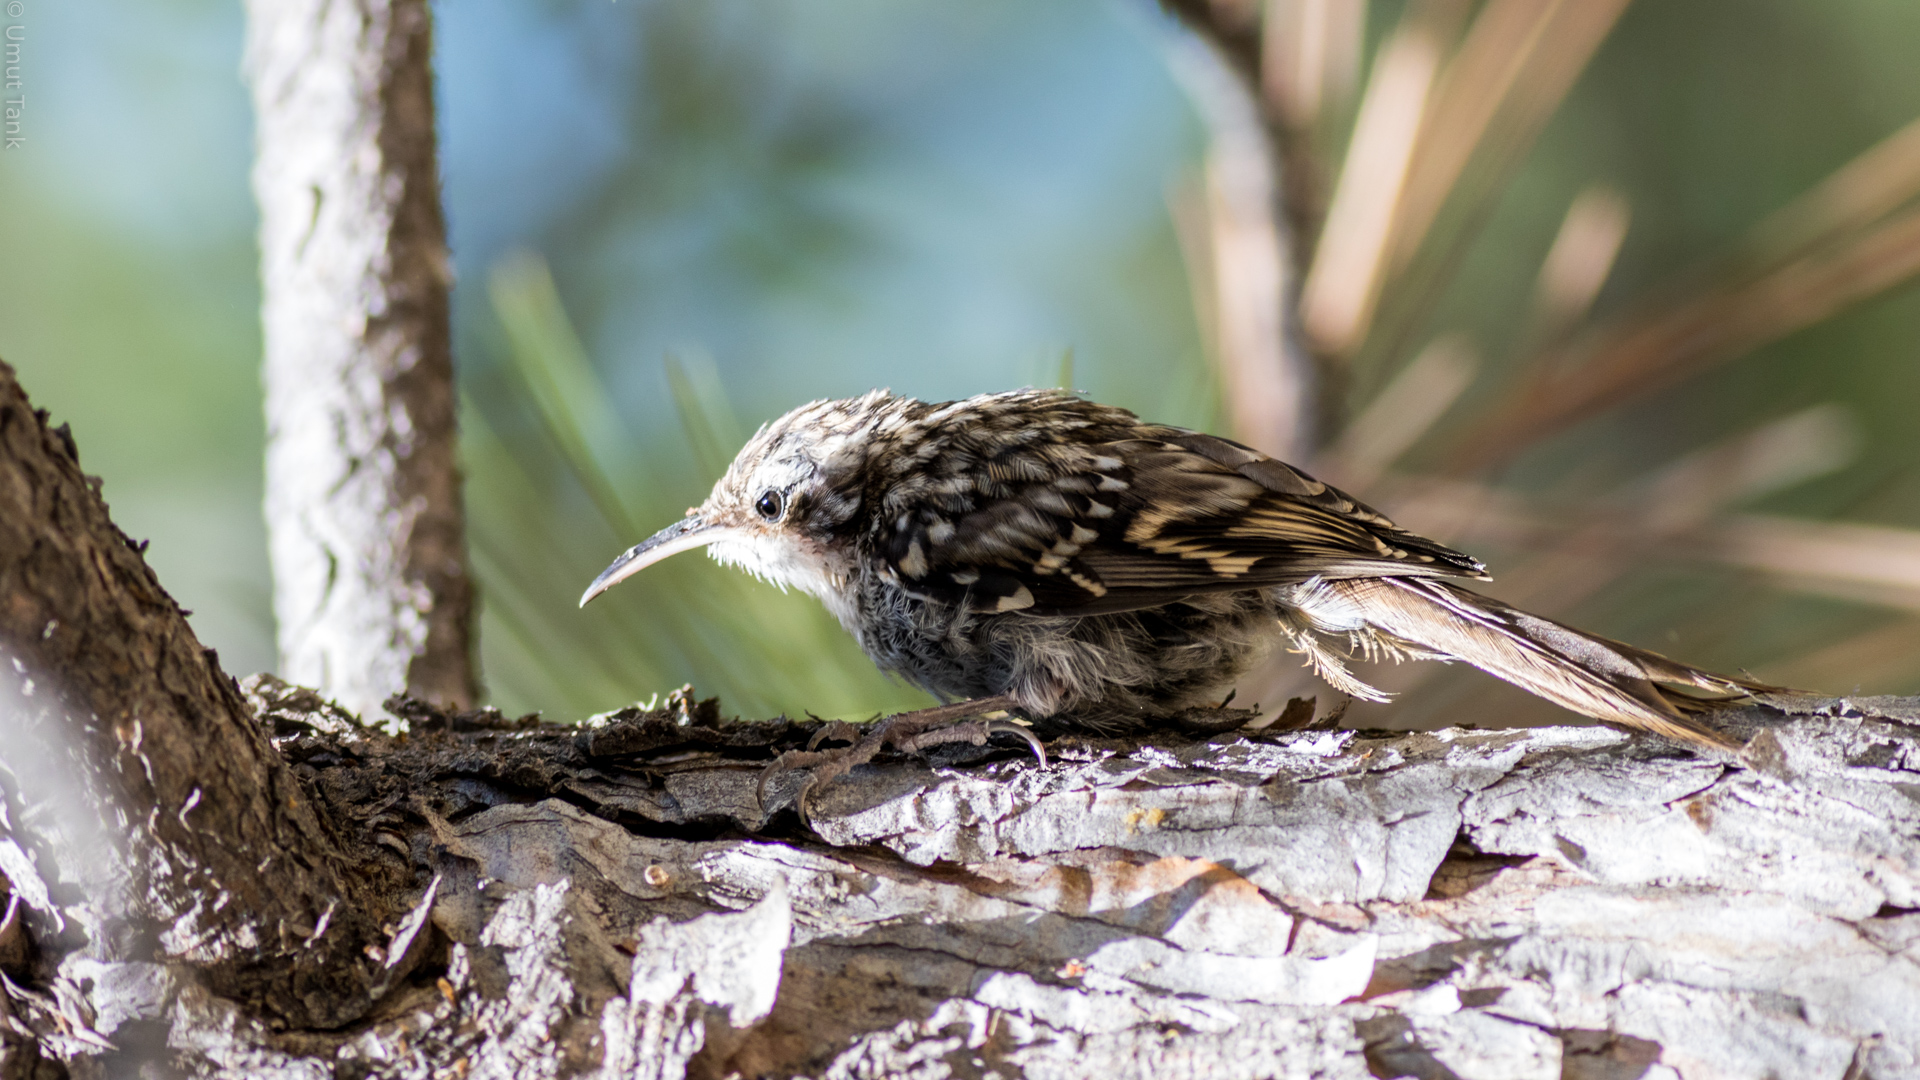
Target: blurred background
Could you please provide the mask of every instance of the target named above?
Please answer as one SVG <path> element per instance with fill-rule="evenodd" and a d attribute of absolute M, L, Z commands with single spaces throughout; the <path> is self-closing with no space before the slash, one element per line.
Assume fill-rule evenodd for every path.
<path fill-rule="evenodd" d="M 880 677 L 816 604 L 683 555 L 576 613 L 578 591 L 612 556 L 696 502 L 755 425 L 806 400 L 885 387 L 933 400 L 1028 384 L 1069 386 L 1162 422 L 1233 431 L 1234 334 L 1221 323 L 1221 231 L 1206 224 L 1222 129 L 1215 71 L 1178 20 L 1145 0 L 772 2 L 668 0 L 466 0 L 437 7 L 443 181 L 456 265 L 455 322 L 471 537 L 483 599 L 483 677 L 501 708 L 577 718 L 692 682 L 730 711 L 858 717 L 927 700 Z M 1504 600 L 1701 665 L 1830 692 L 1920 692 L 1920 270 L 1920 128 L 1920 7 L 1905 0 L 1666 0 L 1546 28 L 1510 19 L 1515 4 L 1377 2 L 1315 31 L 1319 78 L 1282 139 L 1299 170 L 1306 327 L 1294 345 L 1323 387 L 1307 462 L 1400 520 L 1483 557 Z M 38 404 L 72 425 L 86 468 L 230 672 L 274 666 L 261 497 L 258 295 L 239 5 L 208 0 L 43 0 L 28 5 L 26 147 L 0 154 L 0 347 Z M 1481 675 L 1429 665 L 1367 673 L 1403 696 L 1352 714 L 1369 725 L 1538 720 L 1551 714 Z M 1241 691 L 1271 708 L 1313 687 L 1287 658 Z M 1250 32 L 1273 50 L 1285 35 L 1247 8 Z M 1273 101 L 1299 110 L 1300 89 L 1272 87 Z"/>

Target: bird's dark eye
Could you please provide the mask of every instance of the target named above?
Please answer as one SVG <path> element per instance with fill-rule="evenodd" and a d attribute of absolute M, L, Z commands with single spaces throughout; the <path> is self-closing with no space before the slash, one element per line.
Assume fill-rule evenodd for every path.
<path fill-rule="evenodd" d="M 783 495 L 778 490 L 770 489 L 760 495 L 755 504 L 756 511 L 767 521 L 777 521 L 781 516 L 785 508 Z"/>

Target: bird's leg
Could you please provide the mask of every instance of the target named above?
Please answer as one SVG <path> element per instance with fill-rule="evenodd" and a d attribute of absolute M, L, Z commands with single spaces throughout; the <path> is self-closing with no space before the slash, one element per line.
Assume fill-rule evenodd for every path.
<path fill-rule="evenodd" d="M 815 788 L 834 781 L 858 765 L 867 763 L 887 746 L 909 753 L 952 743 L 984 744 L 993 733 L 1014 733 L 1026 739 L 1043 768 L 1047 761 L 1044 747 L 1025 727 L 1002 720 L 988 719 L 979 715 L 1010 709 L 1015 704 L 1008 695 L 998 695 L 898 714 L 862 727 L 838 722 L 823 729 L 810 740 L 808 749 L 786 751 L 763 771 L 756 786 L 756 797 L 763 805 L 766 784 L 775 776 L 797 768 L 811 771 L 796 800 L 802 816 L 807 816 L 808 797 Z M 852 738 L 851 746 L 825 751 L 813 749 L 825 738 Z M 955 722 L 971 716 L 981 716 L 969 722 Z"/>

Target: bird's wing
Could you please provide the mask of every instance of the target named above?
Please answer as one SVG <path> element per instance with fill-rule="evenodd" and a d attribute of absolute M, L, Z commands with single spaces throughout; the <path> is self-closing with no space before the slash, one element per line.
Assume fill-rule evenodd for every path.
<path fill-rule="evenodd" d="M 972 464 L 966 498 L 925 499 L 903 507 L 887 521 L 876 547 L 889 572 L 911 593 L 965 602 L 975 610 L 1077 615 L 1147 608 L 1199 593 L 1242 590 L 1322 578 L 1401 576 L 1485 578 L 1484 566 L 1475 559 L 1400 529 L 1377 511 L 1296 469 L 1230 440 L 1179 429 L 1141 426 L 1112 441 L 1024 443 Z"/>

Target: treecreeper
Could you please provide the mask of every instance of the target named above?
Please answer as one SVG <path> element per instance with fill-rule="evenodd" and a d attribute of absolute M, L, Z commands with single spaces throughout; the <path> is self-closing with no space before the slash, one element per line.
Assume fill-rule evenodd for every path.
<path fill-rule="evenodd" d="M 678 552 L 705 546 L 715 559 L 819 598 L 880 667 L 952 704 L 883 720 L 840 752 L 790 752 L 775 767 L 817 766 L 809 788 L 870 759 L 886 744 L 908 750 L 1024 729 L 994 718 L 1008 713 L 1093 728 L 1152 723 L 1212 702 L 1275 646 L 1284 642 L 1336 690 L 1367 700 L 1386 699 L 1347 668 L 1354 657 L 1462 661 L 1587 717 L 1703 746 L 1733 745 L 1699 718 L 1707 708 L 1772 687 L 1695 668 L 1513 608 L 1456 583 L 1489 578 L 1481 561 L 1403 529 L 1369 506 L 1296 468 L 1226 438 L 1141 421 L 1135 414 L 1059 391 L 1026 389 L 933 404 L 884 392 L 806 404 L 761 427 L 698 508 L 620 555 L 586 590 L 581 605 L 641 569 Z"/>

